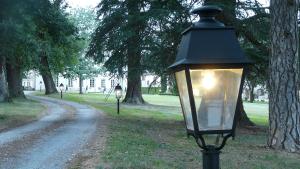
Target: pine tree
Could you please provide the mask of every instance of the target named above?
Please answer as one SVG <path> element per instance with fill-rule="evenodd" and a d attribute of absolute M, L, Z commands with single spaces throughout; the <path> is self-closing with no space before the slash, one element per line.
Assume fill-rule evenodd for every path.
<path fill-rule="evenodd" d="M 148 18 L 147 15 L 147 4 L 145 0 L 127 0 L 123 1 L 119 0 L 113 1 L 107 0 L 103 0 L 99 5 L 98 15 L 99 21 L 98 27 L 93 35 L 92 41 L 89 48 L 88 56 L 92 57 L 99 62 L 103 62 L 108 71 L 113 73 L 117 73 L 122 77 L 125 69 L 127 72 L 127 90 L 124 102 L 139 104 L 144 102 L 141 91 L 141 75 L 143 71 L 143 67 L 141 61 L 143 55 L 145 51 L 148 36 L 146 30 Z"/>
<path fill-rule="evenodd" d="M 119 0 L 115 1 L 103 0 L 99 5 L 98 15 L 99 21 L 99 25 L 94 34 L 89 49 L 88 56 L 92 57 L 99 62 L 104 62 L 105 67 L 111 72 L 121 75 L 127 74 L 127 90 L 124 102 L 131 103 L 144 103 L 141 91 L 141 74 L 146 71 L 155 73 L 163 77 L 167 76 L 166 71 L 167 67 L 174 61 L 177 45 L 179 44 L 181 31 L 188 26 L 189 14 L 188 16 L 189 8 L 185 8 L 184 5 L 191 6 L 198 3 L 197 1 L 159 1 L 137 0 L 127 0 L 123 1 Z"/>

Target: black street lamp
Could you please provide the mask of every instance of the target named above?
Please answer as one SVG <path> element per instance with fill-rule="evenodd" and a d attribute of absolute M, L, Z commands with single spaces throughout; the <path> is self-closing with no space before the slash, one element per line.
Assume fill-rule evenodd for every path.
<path fill-rule="evenodd" d="M 245 66 L 252 62 L 245 56 L 236 37 L 233 27 L 227 27 L 222 23 L 216 20 L 215 16 L 223 10 L 214 6 L 203 6 L 192 11 L 192 13 L 200 15 L 200 20 L 194 24 L 182 33 L 182 39 L 178 51 L 175 63 L 170 66 L 171 71 L 175 73 L 180 99 L 182 109 L 185 121 L 187 133 L 195 138 L 197 143 L 202 150 L 203 154 L 203 169 L 219 169 L 219 156 L 220 150 L 224 147 L 226 142 L 229 137 L 233 137 L 235 133 L 237 114 L 237 102 L 241 95 L 244 78 Z M 209 144 L 207 138 L 216 138 L 214 143 Z M 222 138 L 222 142 L 218 143 L 219 138 Z"/>
<path fill-rule="evenodd" d="M 63 94 L 64 84 L 63 86 L 62 82 L 59 86 L 61 93 L 61 100 L 63 96 Z"/>
<path fill-rule="evenodd" d="M 117 112 L 119 115 L 119 109 L 120 105 L 119 107 L 119 101 L 122 96 L 122 88 L 118 83 L 115 87 L 115 93 L 117 100 Z"/>
<path fill-rule="evenodd" d="M 42 81 L 40 81 L 40 93 L 42 90 Z"/>

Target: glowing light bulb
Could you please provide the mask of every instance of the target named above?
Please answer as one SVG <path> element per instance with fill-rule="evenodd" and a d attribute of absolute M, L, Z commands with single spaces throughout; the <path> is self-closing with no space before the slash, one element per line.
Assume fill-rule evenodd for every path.
<path fill-rule="evenodd" d="M 208 90 L 209 90 L 215 87 L 216 83 L 216 79 L 214 73 L 215 72 L 209 71 L 206 72 L 205 71 L 201 82 L 203 88 L 207 89 Z"/>

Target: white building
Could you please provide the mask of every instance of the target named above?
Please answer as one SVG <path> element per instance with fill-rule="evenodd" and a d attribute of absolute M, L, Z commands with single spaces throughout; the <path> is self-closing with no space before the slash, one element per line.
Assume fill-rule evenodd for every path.
<path fill-rule="evenodd" d="M 83 83 L 82 88 L 83 92 L 95 92 L 108 93 L 113 90 L 115 86 L 119 83 L 125 91 L 127 87 L 127 79 L 125 78 L 121 79 L 117 79 L 113 78 L 108 74 L 110 73 L 104 73 L 92 78 L 83 80 Z M 26 78 L 22 79 L 22 84 L 25 90 L 45 90 L 45 88 L 42 77 L 38 72 L 34 71 L 29 71 L 27 74 Z M 78 92 L 79 90 L 79 78 L 71 79 L 65 78 L 61 75 L 56 75 L 58 76 L 54 76 L 54 81 L 57 88 L 59 91 L 59 86 L 61 83 L 65 86 L 64 87 L 67 92 Z M 152 87 L 159 87 L 160 85 L 160 78 L 154 75 L 150 74 L 146 74 L 141 77 L 142 88 L 143 87 L 149 87 L 152 82 Z"/>
<path fill-rule="evenodd" d="M 261 101 L 268 102 L 269 100 L 268 91 L 267 91 L 265 86 L 264 86 L 259 85 L 254 88 L 254 100 L 257 101 Z M 250 96 L 250 90 L 247 86 L 245 87 L 244 88 L 242 96 L 243 100 L 249 100 Z"/>

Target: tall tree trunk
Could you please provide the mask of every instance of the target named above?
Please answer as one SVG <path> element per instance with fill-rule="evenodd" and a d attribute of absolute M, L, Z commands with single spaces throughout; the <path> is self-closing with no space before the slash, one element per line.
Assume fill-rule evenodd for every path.
<path fill-rule="evenodd" d="M 7 83 L 6 74 L 6 66 L 5 59 L 2 57 L 0 57 L 0 102 L 5 102 L 9 101 L 9 95 Z"/>
<path fill-rule="evenodd" d="M 226 19 L 225 15 L 227 15 L 231 17 L 232 18 L 236 18 L 235 7 L 236 9 L 236 0 L 225 0 L 227 1 L 221 0 L 205 0 L 204 3 L 204 4 L 209 5 L 218 5 L 224 7 L 223 12 L 222 14 L 217 16 L 217 19 L 221 21 L 226 25 L 228 26 L 232 26 L 234 25 L 231 20 Z M 248 118 L 246 113 L 244 109 L 242 98 L 240 99 L 239 99 L 237 103 L 239 108 L 238 123 L 239 125 L 237 126 L 241 127 L 245 126 L 254 125 L 254 123 L 249 120 L 251 119 Z M 239 34 L 238 31 L 237 34 Z"/>
<path fill-rule="evenodd" d="M 141 104 L 145 103 L 142 97 L 141 86 L 141 81 L 140 76 L 136 75 L 133 74 L 136 74 L 129 70 L 134 68 L 129 68 L 129 65 L 128 67 L 128 72 L 127 89 L 125 99 L 124 98 L 123 102 L 128 103 L 137 104 Z"/>
<path fill-rule="evenodd" d="M 6 63 L 6 65 L 8 88 L 10 96 L 10 97 L 14 98 L 19 97 L 25 98 L 24 91 L 23 93 L 22 78 L 22 74 L 21 67 L 16 63 L 17 64 Z"/>
<path fill-rule="evenodd" d="M 249 90 L 250 88 L 249 93 L 249 102 L 252 103 L 253 103 L 255 98 L 253 97 L 255 97 L 254 94 L 254 86 L 252 85 L 250 85 Z"/>
<path fill-rule="evenodd" d="M 135 16 L 139 16 L 139 4 L 134 0 L 128 0 L 127 8 L 128 10 L 128 27 L 132 28 L 132 33 L 128 39 L 128 44 L 127 48 L 128 52 L 128 60 L 127 67 L 128 65 L 128 70 L 127 89 L 125 98 L 122 102 L 137 104 L 141 104 L 145 103 L 145 102 L 142 96 L 141 87 L 141 50 L 139 46 L 137 45 L 141 44 L 141 39 L 140 35 L 142 30 L 143 30 L 143 23 L 134 17 Z"/>
<path fill-rule="evenodd" d="M 58 92 L 55 84 L 50 70 L 48 61 L 47 56 L 43 55 L 41 57 L 41 61 L 40 72 L 42 76 L 44 82 L 45 88 L 45 93 L 46 95 L 54 93 L 57 93 Z"/>
<path fill-rule="evenodd" d="M 297 17 L 299 2 L 298 0 L 290 0 L 286 1 L 280 0 L 270 0 L 271 18 L 271 56 L 269 64 L 270 73 L 269 80 L 269 89 L 270 93 L 269 102 L 269 113 L 270 111 L 269 120 L 270 120 L 268 138 L 268 145 L 273 148 L 278 149 L 283 149 L 290 152 L 300 152 L 300 104 L 297 84 L 299 83 L 299 58 L 298 54 L 299 44 Z"/>
<path fill-rule="evenodd" d="M 166 93 L 167 89 L 167 77 L 164 73 L 162 76 L 161 74 L 161 93 Z"/>
<path fill-rule="evenodd" d="M 79 94 L 83 94 L 83 89 L 82 91 L 83 86 L 83 82 L 82 75 L 79 75 Z"/>

